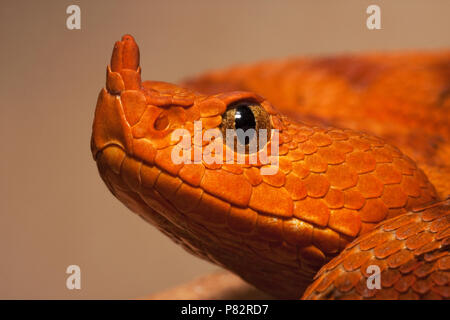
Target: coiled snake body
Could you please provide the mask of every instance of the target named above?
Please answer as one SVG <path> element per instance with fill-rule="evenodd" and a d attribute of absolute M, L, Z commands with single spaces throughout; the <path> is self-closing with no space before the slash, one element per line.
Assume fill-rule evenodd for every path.
<path fill-rule="evenodd" d="M 450 295 L 450 200 L 443 200 L 450 192 L 450 134 L 448 113 L 450 108 L 450 52 L 366 55 L 272 61 L 215 72 L 187 81 L 181 86 L 155 81 L 141 81 L 139 50 L 133 38 L 127 35 L 115 44 L 104 89 L 100 92 L 95 113 L 91 146 L 101 177 L 113 194 L 127 206 L 193 254 L 230 270 L 258 288 L 280 298 L 386 299 L 448 299 Z M 239 152 L 220 140 L 195 142 L 195 121 L 201 121 L 201 130 L 237 128 L 242 125 L 277 130 L 279 143 L 278 172 L 270 175 L 260 174 L 265 163 L 248 164 L 250 152 L 244 152 L 245 164 L 233 162 L 213 163 L 202 160 L 196 163 L 175 163 L 171 156 L 179 141 L 171 136 L 176 129 L 185 129 L 190 133 L 191 149 L 215 155 L 208 147 L 218 145 L 235 160 Z M 371 288 L 366 285 L 374 265 L 380 272 L 381 287 Z M 269 142 L 258 151 L 269 150 L 275 136 L 269 136 Z"/>

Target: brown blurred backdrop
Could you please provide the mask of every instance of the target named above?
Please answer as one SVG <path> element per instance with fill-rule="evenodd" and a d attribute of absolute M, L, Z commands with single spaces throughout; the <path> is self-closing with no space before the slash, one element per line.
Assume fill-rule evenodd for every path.
<path fill-rule="evenodd" d="M 3 0 L 0 7 L 1 41 L 0 59 L 1 121 L 2 158 L 1 162 L 0 283 L 0 298 L 131 298 L 146 295 L 175 285 L 217 268 L 189 255 L 127 209 L 109 193 L 99 176 L 89 148 L 92 121 L 97 95 L 105 80 L 105 70 L 115 41 L 125 33 L 134 35 L 141 49 L 141 63 L 144 79 L 175 81 L 206 70 L 241 62 L 249 62 L 268 58 L 307 54 L 324 54 L 353 51 L 450 47 L 450 0 L 367 1 L 363 0 L 325 1 L 265 1 L 259 0 L 199 1 L 30 1 Z M 82 290 L 66 290 L 66 267 L 71 264 L 80 265 L 82 274 Z M 382 30 L 369 31 L 366 27 L 366 9 L 369 4 L 378 4 L 381 8 Z M 66 7 L 75 3 L 81 7 L 81 30 L 67 30 L 66 25 Z"/>

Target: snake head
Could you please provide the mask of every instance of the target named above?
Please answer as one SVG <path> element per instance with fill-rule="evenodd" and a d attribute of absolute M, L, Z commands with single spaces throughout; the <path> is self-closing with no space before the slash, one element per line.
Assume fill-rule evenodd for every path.
<path fill-rule="evenodd" d="M 243 207 L 248 204 L 253 185 L 242 174 L 245 168 L 253 171 L 247 175 L 254 185 L 259 178 L 259 171 L 269 174 L 278 172 L 277 156 L 279 139 L 278 132 L 284 126 L 283 119 L 268 101 L 253 92 L 234 91 L 210 95 L 206 95 L 169 83 L 157 81 L 141 81 L 141 70 L 139 66 L 139 49 L 133 37 L 125 34 L 121 40 L 115 43 L 110 65 L 107 69 L 106 87 L 100 93 L 96 108 L 91 145 L 93 155 L 96 160 L 102 159 L 108 163 L 100 166 L 101 171 L 107 168 L 111 169 L 117 174 L 127 170 L 121 161 L 137 161 L 152 167 L 157 167 L 170 175 L 181 178 L 192 186 L 204 188 L 224 200 Z M 133 182 L 134 187 L 151 184 L 140 176 Z M 253 129 L 254 133 L 241 137 L 239 130 Z M 185 151 L 182 163 L 172 157 Z M 188 145 L 181 146 L 180 141 L 189 135 Z M 235 187 L 237 182 L 240 186 L 240 191 L 236 192 Z M 238 130 L 234 137 L 230 131 Z M 113 189 L 114 183 L 106 183 Z"/>
<path fill-rule="evenodd" d="M 107 68 L 106 87 L 101 90 L 96 107 L 91 144 L 91 148 L 101 176 L 111 192 L 127 206 L 194 254 L 231 270 L 259 288 L 281 297 L 300 296 L 318 268 L 342 250 L 351 240 L 373 228 L 378 222 L 401 213 L 415 205 L 428 202 L 437 195 L 422 171 L 396 148 L 373 136 L 349 130 L 312 126 L 295 121 L 280 114 L 267 100 L 252 92 L 236 91 L 207 95 L 169 83 L 154 81 L 141 81 L 141 70 L 139 66 L 139 50 L 133 37 L 127 35 L 114 45 L 111 63 Z M 254 133 L 241 137 L 235 133 L 240 129 L 254 129 Z"/>

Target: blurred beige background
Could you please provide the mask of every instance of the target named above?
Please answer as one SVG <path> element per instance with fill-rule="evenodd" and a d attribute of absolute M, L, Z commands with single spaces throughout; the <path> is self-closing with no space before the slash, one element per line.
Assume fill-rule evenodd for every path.
<path fill-rule="evenodd" d="M 141 63 L 144 79 L 175 81 L 206 70 L 241 62 L 249 62 L 268 58 L 307 54 L 325 54 L 351 51 L 450 47 L 450 0 L 346 1 L 278 1 L 246 0 L 219 1 L 23 1 L 3 0 L 0 7 L 1 41 L 0 59 L 1 121 L 1 147 L 0 298 L 132 298 L 150 294 L 175 285 L 217 268 L 191 256 L 127 209 L 109 193 L 99 176 L 89 148 L 92 119 L 98 92 L 104 84 L 106 67 L 115 41 L 125 33 L 133 33 L 141 49 Z M 65 288 L 66 267 L 71 264 L 80 265 L 82 273 L 82 289 L 69 291 Z M 366 8 L 371 3 L 381 5 L 382 30 L 369 31 L 366 27 Z M 67 30 L 66 25 L 66 7 L 75 3 L 81 7 L 81 30 Z"/>

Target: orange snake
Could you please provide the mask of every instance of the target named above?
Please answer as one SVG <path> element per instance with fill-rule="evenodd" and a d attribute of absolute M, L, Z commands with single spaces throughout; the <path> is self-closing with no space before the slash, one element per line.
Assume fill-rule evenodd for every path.
<path fill-rule="evenodd" d="M 191 253 L 232 271 L 261 290 L 280 298 L 339 299 L 450 299 L 450 200 L 443 200 L 450 192 L 450 134 L 448 113 L 450 109 L 450 52 L 397 53 L 317 58 L 305 58 L 271 61 L 213 72 L 185 82 L 182 87 L 158 81 L 141 81 L 139 50 L 133 38 L 127 35 L 115 44 L 104 88 L 99 95 L 93 125 L 91 148 L 101 176 L 111 192 L 130 209 L 152 224 Z M 263 164 L 174 163 L 170 157 L 178 141 L 171 138 L 173 130 L 183 128 L 194 136 L 194 121 L 201 120 L 202 130 L 239 125 L 233 119 L 239 110 L 250 111 L 256 126 L 266 126 L 279 131 L 279 171 L 273 175 L 260 175 Z M 381 288 L 368 289 L 368 266 L 379 266 Z M 192 146 L 205 152 L 208 141 Z M 236 151 L 223 144 L 223 149 L 236 156 Z"/>

